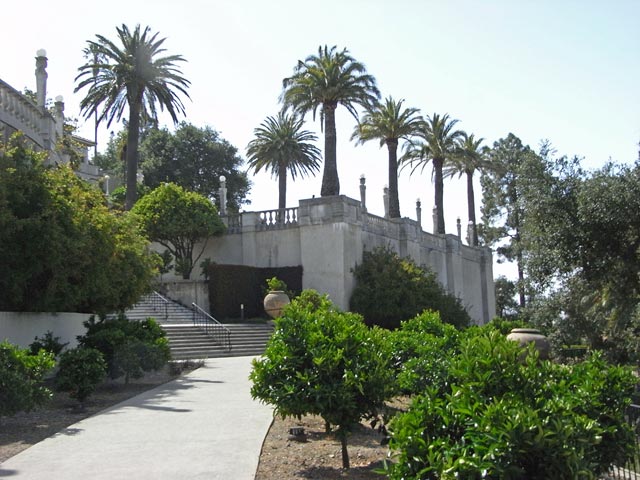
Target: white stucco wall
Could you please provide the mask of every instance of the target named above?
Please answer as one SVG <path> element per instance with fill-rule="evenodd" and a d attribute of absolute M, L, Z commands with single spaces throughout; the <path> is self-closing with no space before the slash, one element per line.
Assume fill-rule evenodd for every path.
<path fill-rule="evenodd" d="M 0 312 L 0 340 L 6 340 L 13 344 L 26 348 L 33 342 L 36 336 L 41 337 L 48 331 L 52 331 L 54 336 L 60 337 L 61 343 L 69 343 L 66 348 L 74 348 L 77 344 L 77 336 L 85 334 L 86 330 L 82 323 L 92 315 L 79 313 L 48 313 L 26 312 Z"/>
<path fill-rule="evenodd" d="M 228 234 L 210 239 L 200 260 L 208 258 L 219 264 L 232 264 L 256 267 L 284 267 L 301 265 L 303 269 L 303 288 L 312 288 L 328 295 L 341 309 L 348 309 L 350 296 L 354 287 L 353 267 L 362 261 L 362 253 L 383 246 L 391 248 L 403 256 L 409 256 L 419 265 L 426 265 L 434 271 L 439 282 L 451 293 L 460 297 L 475 322 L 483 323 L 495 316 L 495 305 L 490 250 L 465 246 L 457 235 L 435 235 L 424 232 L 417 222 L 406 219 L 391 220 L 367 214 L 361 210 L 359 202 L 344 196 L 301 200 L 297 212 L 297 223 L 267 228 L 260 221 L 260 213 L 250 212 L 242 215 L 241 232 Z M 201 279 L 201 269 L 197 264 L 192 275 L 193 280 Z M 174 275 L 164 275 L 163 281 L 177 281 Z"/>

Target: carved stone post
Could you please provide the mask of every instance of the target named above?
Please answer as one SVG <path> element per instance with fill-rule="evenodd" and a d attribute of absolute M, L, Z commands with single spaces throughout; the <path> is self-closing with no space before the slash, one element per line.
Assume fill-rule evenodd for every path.
<path fill-rule="evenodd" d="M 359 187 L 360 191 L 361 203 L 361 207 L 363 212 L 366 212 L 366 186 L 365 182 L 366 182 L 365 176 L 363 173 L 360 177 L 360 185 Z"/>
<path fill-rule="evenodd" d="M 59 139 L 64 135 L 64 102 L 62 96 L 57 96 L 55 99 L 55 111 L 56 133 Z"/>
<path fill-rule="evenodd" d="M 46 100 L 47 79 L 48 75 L 46 70 L 47 64 L 46 50 L 42 49 L 37 50 L 36 63 L 36 68 L 35 72 L 36 78 L 36 95 L 38 107 L 45 108 Z"/>
<path fill-rule="evenodd" d="M 420 198 L 417 198 L 416 205 L 416 216 L 418 225 L 422 230 L 421 217 L 422 213 L 421 202 Z"/>
<path fill-rule="evenodd" d="M 432 209 L 433 228 L 433 233 L 436 234 L 438 233 L 438 220 L 437 207 L 434 206 L 433 211 Z"/>
<path fill-rule="evenodd" d="M 220 215 L 227 215 L 226 208 L 227 197 L 226 178 L 222 174 L 219 178 L 220 182 L 219 194 L 220 204 Z"/>
<path fill-rule="evenodd" d="M 472 247 L 478 246 L 475 244 L 474 231 L 474 223 L 471 221 L 468 222 L 467 235 L 467 242 L 469 246 L 474 246 Z"/>
<path fill-rule="evenodd" d="M 383 194 L 384 212 L 384 218 L 389 218 L 389 191 L 388 186 L 385 186 L 383 190 Z"/>

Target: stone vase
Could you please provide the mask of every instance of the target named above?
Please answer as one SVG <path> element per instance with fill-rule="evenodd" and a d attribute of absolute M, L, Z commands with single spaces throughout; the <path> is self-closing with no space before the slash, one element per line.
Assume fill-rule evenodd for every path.
<path fill-rule="evenodd" d="M 285 292 L 279 290 L 275 290 L 269 292 L 265 297 L 263 303 L 265 311 L 270 317 L 275 318 L 280 316 L 284 307 L 291 302 L 290 301 L 289 298 Z"/>
<path fill-rule="evenodd" d="M 536 329 L 524 328 L 515 328 L 507 335 L 507 339 L 518 342 L 522 347 L 526 347 L 530 343 L 534 343 L 539 353 L 539 358 L 542 360 L 546 360 L 550 358 L 550 343 L 546 336 Z"/>

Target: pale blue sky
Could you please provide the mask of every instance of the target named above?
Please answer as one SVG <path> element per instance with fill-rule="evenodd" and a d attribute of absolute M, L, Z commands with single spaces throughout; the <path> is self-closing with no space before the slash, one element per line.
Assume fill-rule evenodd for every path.
<path fill-rule="evenodd" d="M 49 60 L 49 96 L 63 95 L 69 116 L 78 116 L 79 95 L 73 95 L 73 83 L 86 41 L 98 33 L 115 39 L 115 25 L 142 23 L 168 37 L 165 45 L 169 52 L 182 54 L 187 60 L 182 73 L 192 81 L 186 119 L 199 126 L 211 125 L 243 153 L 255 127 L 267 116 L 277 113 L 282 78 L 290 75 L 297 61 L 317 51 L 319 44 L 344 46 L 376 76 L 382 94 L 406 99 L 406 105 L 420 108 L 423 113 L 447 113 L 460 120 L 459 127 L 490 143 L 512 132 L 534 148 L 542 138 L 551 140 L 559 154 L 583 156 L 585 165 L 596 169 L 609 159 L 627 164 L 636 160 L 640 138 L 640 28 L 640 0 L 601 1 L 499 0 L 490 1 L 328 0 L 323 2 L 262 0 L 168 1 L 113 0 L 109 2 L 30 0 L 3 3 L 0 36 L 0 77 L 16 88 L 34 87 L 34 57 L 37 49 L 46 48 Z M 367 177 L 369 207 L 373 213 L 382 214 L 382 189 L 386 181 L 386 152 L 375 143 L 358 147 L 348 141 L 355 122 L 344 111 L 338 115 L 338 161 L 342 193 L 358 199 L 358 178 L 363 172 Z M 409 177 L 407 170 L 400 175 L 401 214 L 415 218 L 415 198 L 422 198 L 425 222 L 431 229 L 429 212 L 434 203 L 430 172 Z M 445 184 L 445 210 L 448 232 L 453 232 L 457 215 L 466 223 L 466 198 L 461 182 Z M 277 183 L 265 175 L 255 176 L 249 209 L 258 210 L 277 207 Z M 319 194 L 320 176 L 290 184 L 288 204 L 295 207 L 297 200 Z M 80 131 L 85 137 L 92 138 L 92 124 L 88 121 Z M 308 128 L 319 132 L 319 124 L 308 117 Z"/>

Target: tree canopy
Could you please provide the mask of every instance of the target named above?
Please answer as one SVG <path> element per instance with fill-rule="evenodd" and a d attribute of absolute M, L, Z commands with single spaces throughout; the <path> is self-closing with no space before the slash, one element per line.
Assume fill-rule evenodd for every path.
<path fill-rule="evenodd" d="M 163 45 L 166 39 L 158 37 L 158 33 L 152 33 L 149 27 L 142 29 L 138 24 L 132 31 L 124 24 L 116 29 L 120 46 L 102 35 L 96 35 L 96 41 L 89 40 L 87 50 L 92 53 L 87 63 L 79 68 L 75 92 L 87 88 L 87 92 L 80 104 L 81 110 L 87 119 L 98 111 L 97 123 L 106 119 L 109 126 L 114 119 L 118 121 L 122 118 L 125 107 L 129 110 L 126 158 L 126 184 L 127 188 L 126 209 L 131 209 L 136 200 L 136 191 L 138 160 L 138 146 L 141 121 L 150 119 L 156 121 L 158 112 L 157 107 L 168 112 L 175 123 L 179 114 L 184 114 L 184 107 L 180 95 L 190 98 L 187 91 L 190 82 L 182 76 L 177 64 L 186 60 L 180 55 L 170 55 L 162 56 L 166 51 Z"/>
<path fill-rule="evenodd" d="M 251 185 L 246 173 L 242 170 L 243 160 L 238 154 L 238 150 L 226 140 L 215 130 L 208 126 L 201 128 L 183 121 L 173 133 L 166 128 L 148 130 L 141 143 L 141 168 L 144 174 L 144 184 L 153 190 L 165 182 L 174 183 L 190 191 L 195 192 L 211 200 L 216 199 L 219 207 L 220 176 L 225 176 L 228 195 L 228 208 L 237 212 L 243 204 L 247 202 L 246 198 Z"/>
<path fill-rule="evenodd" d="M 402 139 L 407 140 L 418 133 L 423 123 L 423 119 L 419 116 L 419 110 L 415 108 L 402 108 L 404 100 L 395 101 L 392 97 L 388 97 L 384 103 L 376 103 L 375 107 L 369 109 L 354 131 L 351 137 L 361 143 L 372 140 L 378 140 L 381 147 L 386 144 L 388 151 L 388 177 L 389 199 L 389 218 L 400 218 L 398 183 L 398 159 L 397 154 L 398 142 Z"/>
<path fill-rule="evenodd" d="M 334 46 L 330 48 L 326 45 L 318 47 L 318 54 L 309 56 L 303 61 L 299 61 L 292 76 L 284 79 L 281 100 L 286 108 L 292 108 L 303 116 L 311 110 L 315 120 L 316 112 L 320 107 L 320 118 L 325 136 L 324 161 L 324 168 L 321 192 L 322 196 L 339 195 L 340 187 L 337 169 L 335 111 L 338 105 L 342 105 L 357 119 L 356 106 L 370 107 L 380 96 L 374 77 L 367 73 L 365 66 L 350 55 L 347 49 L 339 50 Z"/>
<path fill-rule="evenodd" d="M 219 216 L 215 207 L 210 200 L 195 192 L 190 192 L 175 184 L 167 183 L 161 185 L 138 201 L 132 211 L 150 240 L 157 242 L 166 248 L 175 257 L 175 270 L 183 275 L 183 278 L 188 279 L 194 266 L 202 255 L 209 237 L 222 234 L 225 228 Z M 195 250 L 200 241 L 200 248 Z"/>
<path fill-rule="evenodd" d="M 62 166 L 48 169 L 42 166 L 43 155 L 26 148 L 18 137 L 0 149 L 0 310 L 17 311 L 69 311 L 93 313 L 106 313 L 124 309 L 137 301 L 140 295 L 146 292 L 155 273 L 156 257 L 147 252 L 147 242 L 129 216 L 108 211 L 101 192 L 78 178 L 70 168 Z"/>
<path fill-rule="evenodd" d="M 302 177 L 313 174 L 319 170 L 321 158 L 319 149 L 312 143 L 318 139 L 312 132 L 302 129 L 303 120 L 295 115 L 281 112 L 275 117 L 269 117 L 258 127 L 254 131 L 255 138 L 247 145 L 248 166 L 257 173 L 262 169 L 269 170 L 279 180 L 279 209 L 286 209 L 286 191 L 287 171 L 291 174 L 293 180 L 298 176 Z"/>

